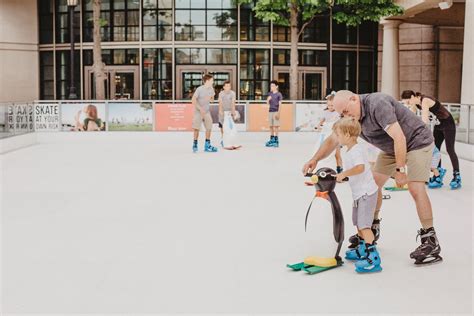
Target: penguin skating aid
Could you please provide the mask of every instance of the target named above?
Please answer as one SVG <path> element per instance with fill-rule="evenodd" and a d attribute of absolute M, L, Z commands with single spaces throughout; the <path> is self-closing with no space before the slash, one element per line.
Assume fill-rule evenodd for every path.
<path fill-rule="evenodd" d="M 311 209 L 312 205 L 316 198 L 323 198 L 330 202 L 332 208 L 333 218 L 333 233 L 335 240 L 337 243 L 337 249 L 334 258 L 326 258 L 313 256 L 305 258 L 303 262 L 301 262 L 294 264 L 287 264 L 287 267 L 295 271 L 304 271 L 310 274 L 314 274 L 318 273 L 342 266 L 343 262 L 339 255 L 344 239 L 344 220 L 340 204 L 334 191 L 336 183 L 336 178 L 337 172 L 329 168 L 321 168 L 314 174 L 308 174 L 305 176 L 310 177 L 311 181 L 309 182 L 305 182 L 306 185 L 315 187 L 316 191 L 315 195 L 308 208 L 305 219 L 305 232 L 307 226 L 308 216 Z M 343 180 L 347 182 L 347 178 Z"/>

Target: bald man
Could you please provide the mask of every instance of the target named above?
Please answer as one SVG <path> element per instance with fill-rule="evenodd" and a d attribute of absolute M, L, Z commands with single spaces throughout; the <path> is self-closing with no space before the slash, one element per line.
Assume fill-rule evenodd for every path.
<path fill-rule="evenodd" d="M 415 114 L 392 97 L 383 93 L 377 93 L 358 95 L 346 90 L 336 92 L 333 102 L 336 111 L 343 116 L 350 116 L 358 120 L 362 128 L 361 137 L 368 142 L 381 150 L 376 162 L 373 172 L 374 178 L 379 188 L 379 196 L 372 229 L 376 232 L 377 240 L 379 233 L 379 213 L 382 202 L 381 190 L 388 179 L 392 176 L 400 187 L 406 184 L 415 203 L 419 219 L 422 227 L 418 232 L 421 237 L 421 244 L 410 255 L 417 265 L 421 265 L 441 261 L 439 254 L 441 250 L 433 225 L 432 207 L 426 191 L 425 183 L 430 177 L 430 164 L 434 141 L 431 131 Z M 303 173 L 312 172 L 320 161 L 330 155 L 338 145 L 337 138 L 333 133 L 307 163 L 303 166 Z M 360 241 L 360 236 L 351 236 L 351 242 Z"/>

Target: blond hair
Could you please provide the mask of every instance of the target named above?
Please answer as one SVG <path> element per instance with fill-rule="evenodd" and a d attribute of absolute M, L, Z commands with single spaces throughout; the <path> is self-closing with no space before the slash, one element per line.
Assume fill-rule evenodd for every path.
<path fill-rule="evenodd" d="M 349 134 L 350 137 L 357 137 L 360 135 L 361 131 L 361 127 L 359 123 L 355 118 L 349 117 L 345 117 L 340 119 L 333 125 L 333 131 L 337 132 L 338 131 L 344 134 Z"/>

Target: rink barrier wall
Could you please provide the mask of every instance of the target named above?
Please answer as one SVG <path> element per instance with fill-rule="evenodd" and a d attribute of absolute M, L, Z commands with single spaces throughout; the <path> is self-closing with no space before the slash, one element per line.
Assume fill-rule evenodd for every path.
<path fill-rule="evenodd" d="M 130 100 L 109 100 L 105 101 L 89 100 L 44 101 L 0 103 L 0 138 L 4 139 L 8 137 L 22 135 L 34 132 L 69 132 L 77 129 L 77 122 L 83 122 L 85 116 L 84 109 L 92 104 L 97 111 L 97 115 L 100 119 L 102 130 L 110 132 L 129 131 L 153 132 L 180 131 L 192 131 L 191 127 L 194 108 L 189 100 L 178 101 Z M 284 101 L 281 118 L 281 131 L 292 132 L 313 132 L 326 106 L 326 100 L 314 101 L 300 100 L 302 101 Z M 239 131 L 260 132 L 268 132 L 268 107 L 265 101 L 245 100 L 238 100 L 236 108 L 240 115 L 237 125 Z M 474 111 L 472 105 L 464 104 L 444 103 L 452 114 L 457 124 L 457 143 L 474 144 L 474 129 L 472 125 L 474 121 Z M 465 159 L 473 160 L 472 146 L 459 145 L 460 156 Z M 211 103 L 211 114 L 213 118 L 213 130 L 218 132 L 218 103 Z M 2 147 L 9 148 L 9 142 L 2 142 Z M 0 152 L 6 151 L 0 148 Z"/>

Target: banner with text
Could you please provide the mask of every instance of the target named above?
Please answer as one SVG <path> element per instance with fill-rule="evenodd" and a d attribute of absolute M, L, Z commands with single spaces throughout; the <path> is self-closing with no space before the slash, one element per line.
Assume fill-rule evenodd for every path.
<path fill-rule="evenodd" d="M 8 130 L 18 132 L 24 132 L 33 131 L 34 129 L 33 113 L 34 109 L 33 104 L 15 104 L 8 106 L 7 119 L 6 125 Z"/>
<path fill-rule="evenodd" d="M 60 107 L 58 103 L 54 103 L 50 104 L 41 103 L 35 105 L 35 130 L 39 132 L 44 132 L 48 131 L 55 132 L 60 130 Z"/>
<path fill-rule="evenodd" d="M 154 107 L 155 109 L 155 131 L 192 131 L 192 123 L 194 108 L 191 103 L 155 103 Z"/>

